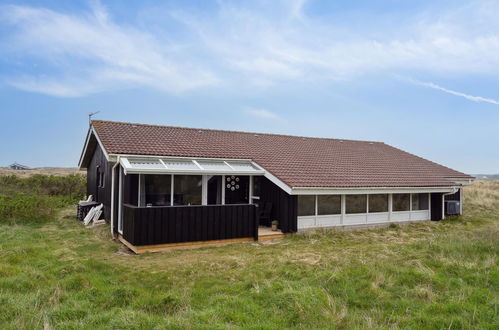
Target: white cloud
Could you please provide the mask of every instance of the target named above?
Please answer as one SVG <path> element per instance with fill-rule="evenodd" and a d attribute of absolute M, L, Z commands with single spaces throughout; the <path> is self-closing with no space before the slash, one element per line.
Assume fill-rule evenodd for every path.
<path fill-rule="evenodd" d="M 96 3 L 91 14 L 78 16 L 67 15 L 49 10 L 18 6 L 4 6 L 0 19 L 16 27 L 17 31 L 7 43 L 7 50 L 34 60 L 43 61 L 52 71 L 48 74 L 38 76 L 10 77 L 7 83 L 22 89 L 59 96 L 78 96 L 109 89 L 136 86 L 147 86 L 171 92 L 178 92 L 204 86 L 216 85 L 218 78 L 210 70 L 194 65 L 186 59 L 185 54 L 177 54 L 173 47 L 161 42 L 153 35 L 128 27 L 120 26 L 110 21 L 104 8 Z"/>
<path fill-rule="evenodd" d="M 490 98 L 486 98 L 478 96 L 474 96 L 472 95 L 459 92 L 445 88 L 430 82 L 426 82 L 414 81 L 416 84 L 434 89 L 439 90 L 452 95 L 459 96 L 474 102 L 481 102 L 488 103 L 496 105 L 499 105 L 499 101 Z"/>
<path fill-rule="evenodd" d="M 249 108 L 245 110 L 246 113 L 252 116 L 262 119 L 281 119 L 278 115 L 268 110 L 255 108 Z"/>
<path fill-rule="evenodd" d="M 234 86 L 266 88 L 283 83 L 354 79 L 368 73 L 402 73 L 469 75 L 474 74 L 497 76 L 499 71 L 499 24 L 493 14 L 499 11 L 497 2 L 479 2 L 441 13 L 418 13 L 406 19 L 404 25 L 392 27 L 390 31 L 377 29 L 376 23 L 364 22 L 364 27 L 353 30 L 346 26 L 335 24 L 335 20 L 323 20 L 307 15 L 307 0 L 268 2 L 259 7 L 252 1 L 247 5 L 221 1 L 215 13 L 191 12 L 159 8 L 154 10 L 166 25 L 158 29 L 148 29 L 148 19 L 134 26 L 115 22 L 111 14 L 96 1 L 90 12 L 70 15 L 51 10 L 22 6 L 0 6 L 0 24 L 11 26 L 12 32 L 0 39 L 2 46 L 2 58 L 15 59 L 27 64 L 21 78 L 16 75 L 3 77 L 7 83 L 18 88 L 59 96 L 79 96 L 111 89 L 148 87 L 174 93 L 212 86 L 227 88 Z M 43 73 L 33 73 L 28 71 L 34 62 L 44 69 Z"/>
<path fill-rule="evenodd" d="M 499 74 L 499 28 L 492 18 L 479 13 L 483 6 L 468 7 L 466 12 L 456 12 L 444 13 L 438 17 L 408 20 L 405 25 L 396 27 L 393 31 L 377 31 L 378 37 L 374 38 L 370 30 L 354 33 L 347 28 L 300 14 L 300 19 L 291 19 L 285 15 L 280 16 L 265 14 L 259 11 L 227 5 L 222 5 L 217 16 L 208 21 L 196 20 L 186 14 L 176 17 L 198 35 L 205 48 L 231 69 L 241 75 L 245 81 L 263 81 L 277 83 L 287 81 L 333 79 L 351 79 L 368 73 L 408 71 L 414 70 L 433 73 L 470 74 Z M 288 12 L 301 12 L 302 2 L 296 1 L 291 4 Z M 499 9 L 499 5 L 491 5 L 490 10 Z M 481 29 L 469 27 L 481 25 Z M 371 27 L 366 23 L 366 30 Z M 476 13 L 474 17 L 469 12 Z"/>
<path fill-rule="evenodd" d="M 309 0 L 292 0 L 294 1 L 290 1 L 290 5 L 291 17 L 294 18 L 303 18 L 303 8 L 308 1 Z"/>

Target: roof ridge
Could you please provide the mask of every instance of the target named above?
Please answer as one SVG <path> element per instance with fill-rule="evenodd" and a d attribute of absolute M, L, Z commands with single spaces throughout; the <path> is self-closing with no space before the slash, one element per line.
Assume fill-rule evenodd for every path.
<path fill-rule="evenodd" d="M 119 124 L 136 125 L 150 127 L 173 128 L 181 129 L 210 131 L 213 132 L 236 133 L 242 134 L 257 135 L 277 136 L 307 139 L 326 140 L 356 142 L 372 143 L 385 144 L 384 142 L 380 141 L 363 140 L 345 139 L 338 138 L 318 137 L 307 136 L 286 134 L 270 133 L 254 132 L 231 130 L 216 129 L 204 128 L 200 128 L 181 126 L 175 126 L 154 124 L 150 124 L 127 122 L 118 121 L 102 120 L 91 120 L 92 124 L 95 122 L 108 123 Z"/>

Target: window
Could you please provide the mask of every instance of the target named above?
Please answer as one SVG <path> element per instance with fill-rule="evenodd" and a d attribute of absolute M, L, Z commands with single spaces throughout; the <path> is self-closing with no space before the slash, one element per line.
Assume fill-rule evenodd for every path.
<path fill-rule="evenodd" d="M 144 183 L 144 188 L 145 200 L 141 199 L 142 203 L 144 200 L 146 206 L 167 206 L 171 205 L 171 175 L 143 175 Z"/>
<path fill-rule="evenodd" d="M 226 175 L 224 184 L 225 194 L 225 204 L 245 204 L 249 203 L 249 176 L 244 176 Z"/>
<path fill-rule="evenodd" d="M 393 211 L 409 211 L 410 209 L 410 194 L 393 194 Z"/>
<path fill-rule="evenodd" d="M 348 214 L 363 213 L 367 213 L 367 195 L 346 195 L 346 213 Z"/>
<path fill-rule="evenodd" d="M 260 197 L 261 192 L 262 178 L 261 176 L 254 176 L 253 179 L 253 196 L 258 197 Z"/>
<path fill-rule="evenodd" d="M 388 212 L 388 194 L 371 194 L 373 195 L 369 195 L 369 211 L 370 213 L 381 212 Z"/>
<path fill-rule="evenodd" d="M 222 204 L 222 176 L 218 175 L 214 176 L 208 176 L 207 179 L 207 186 L 208 184 L 207 191 L 207 201 L 208 205 L 218 205 Z"/>
<path fill-rule="evenodd" d="M 420 193 L 418 194 L 412 194 L 412 210 L 428 210 L 429 208 L 429 195 L 426 193 Z"/>
<path fill-rule="evenodd" d="M 299 195 L 298 198 L 298 216 L 315 216 L 315 195 Z"/>
<path fill-rule="evenodd" d="M 202 205 L 202 175 L 174 175 L 174 205 Z"/>
<path fill-rule="evenodd" d="M 100 188 L 104 188 L 104 171 L 101 171 L 100 166 L 97 166 L 96 171 L 96 177 L 97 187 Z"/>
<path fill-rule="evenodd" d="M 341 214 L 341 195 L 319 195 L 317 196 L 318 200 L 318 215 L 322 215 Z"/>

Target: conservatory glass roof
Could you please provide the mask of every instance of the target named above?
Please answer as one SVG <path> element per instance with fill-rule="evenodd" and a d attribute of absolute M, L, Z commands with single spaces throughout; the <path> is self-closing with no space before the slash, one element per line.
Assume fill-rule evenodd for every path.
<path fill-rule="evenodd" d="M 121 157 L 120 162 L 126 174 L 148 173 L 159 174 L 163 173 L 180 174 L 220 174 L 257 175 L 263 175 L 265 171 L 249 160 L 239 160 L 207 159 L 175 158 L 151 157 Z"/>

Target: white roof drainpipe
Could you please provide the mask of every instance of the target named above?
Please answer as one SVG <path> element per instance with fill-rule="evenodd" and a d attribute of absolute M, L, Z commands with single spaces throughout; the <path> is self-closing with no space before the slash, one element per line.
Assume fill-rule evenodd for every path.
<path fill-rule="evenodd" d="M 453 187 L 453 191 L 448 193 L 444 193 L 443 196 L 451 195 L 456 193 L 460 188 Z"/>
<path fill-rule="evenodd" d="M 110 224 L 112 239 L 115 239 L 114 232 L 114 211 L 115 207 L 114 203 L 115 199 L 115 171 L 116 167 L 120 164 L 120 157 L 118 154 L 116 164 L 112 166 L 112 176 L 111 189 L 112 187 L 111 196 L 111 217 Z"/>

